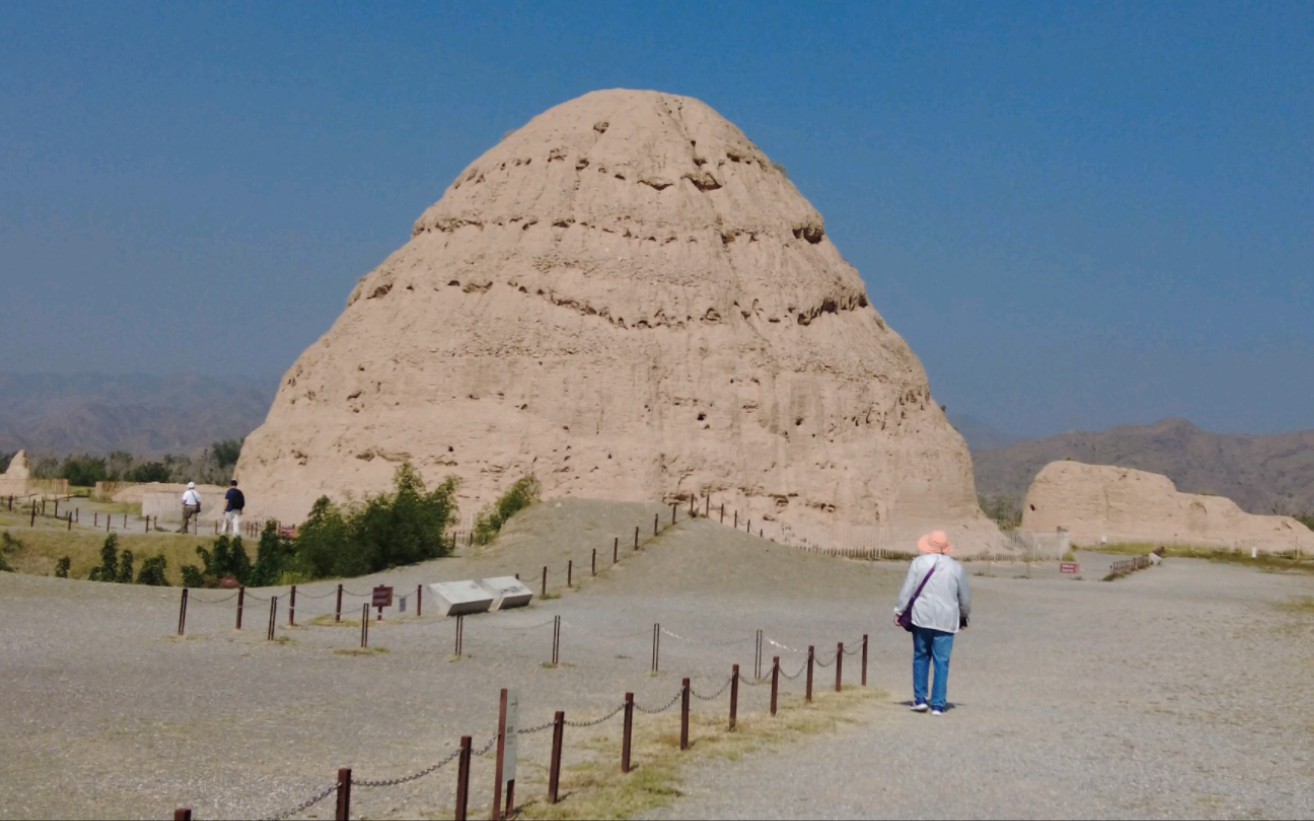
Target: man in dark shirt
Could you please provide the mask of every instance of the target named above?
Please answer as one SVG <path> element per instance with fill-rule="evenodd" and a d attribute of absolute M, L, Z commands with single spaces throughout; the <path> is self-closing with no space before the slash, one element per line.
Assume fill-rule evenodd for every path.
<path fill-rule="evenodd" d="M 231 536 L 241 536 L 240 525 L 245 501 L 243 492 L 237 488 L 238 483 L 235 479 L 230 481 L 230 486 L 225 495 L 226 504 L 221 535 L 229 534 L 231 525 Z"/>

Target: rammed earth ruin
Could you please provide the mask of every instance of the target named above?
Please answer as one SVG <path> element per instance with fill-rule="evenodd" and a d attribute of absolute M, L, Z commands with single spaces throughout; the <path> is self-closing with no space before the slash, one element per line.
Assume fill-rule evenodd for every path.
<path fill-rule="evenodd" d="M 238 470 L 252 514 L 298 522 L 321 494 L 340 501 L 387 490 L 399 463 L 412 462 L 432 486 L 450 474 L 461 478 L 461 510 L 470 516 L 528 473 L 539 478 L 545 496 L 675 502 L 711 499 L 758 521 L 766 534 L 796 543 L 906 547 L 926 529 L 945 528 L 965 550 L 994 547 L 999 531 L 978 509 L 967 446 L 934 400 L 922 363 L 870 303 L 862 278 L 833 245 L 820 215 L 773 162 L 736 127 L 698 100 L 650 91 L 610 90 L 590 93 L 537 116 L 472 163 L 416 222 L 410 240 L 358 283 L 336 323 L 287 371 L 267 419 L 245 442 Z"/>

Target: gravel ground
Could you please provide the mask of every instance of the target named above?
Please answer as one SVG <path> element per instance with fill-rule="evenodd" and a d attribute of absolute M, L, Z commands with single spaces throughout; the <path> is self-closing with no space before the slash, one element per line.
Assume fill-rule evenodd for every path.
<path fill-rule="evenodd" d="M 798 553 L 699 518 L 652 537 L 653 515 L 668 523 L 670 508 L 578 502 L 544 503 L 517 520 L 494 548 L 345 583 L 347 626 L 332 626 L 336 583 L 299 586 L 296 627 L 287 627 L 286 589 L 249 590 L 243 630 L 237 632 L 232 591 L 193 591 L 185 637 L 177 637 L 179 591 L 0 574 L 0 638 L 7 709 L 0 715 L 0 816 L 7 818 L 159 818 L 189 806 L 198 818 L 251 818 L 285 814 L 331 787 L 338 767 L 352 767 L 355 780 L 393 780 L 436 769 L 404 784 L 353 788 L 352 816 L 387 819 L 452 817 L 456 745 L 468 734 L 479 751 L 495 737 L 500 687 L 520 692 L 519 797 L 542 793 L 554 710 L 567 711 L 566 764 L 594 755 L 571 739 L 618 734 L 624 694 L 677 730 L 680 678 L 693 682 L 699 709 L 723 714 L 732 663 L 753 677 L 757 631 L 763 631 L 765 663 L 780 655 L 786 695 L 798 697 L 807 645 L 824 661 L 870 634 L 869 684 L 889 695 L 859 706 L 859 724 L 733 761 L 704 762 L 686 772 L 682 798 L 648 818 L 1307 818 L 1314 815 L 1310 785 L 1314 751 L 1308 684 L 1314 663 L 1310 616 L 1279 606 L 1314 594 L 1313 579 L 1177 558 L 1112 583 L 1099 582 L 1111 558 L 1085 554 L 1081 580 L 1042 566 L 968 564 L 975 599 L 973 625 L 957 642 L 945 717 L 909 713 L 909 639 L 889 622 L 904 563 L 862 563 Z M 413 589 L 423 583 L 519 573 L 537 593 L 547 565 L 551 596 L 525 608 L 464 618 L 463 655 L 454 656 L 455 619 L 438 616 L 431 598 L 417 619 Z M 407 613 L 392 609 L 369 629 L 371 652 L 360 653 L 359 609 L 376 582 L 410 594 Z M 471 813 L 484 817 L 491 797 L 491 754 L 474 759 Z M 767 687 L 740 687 L 740 715 L 766 712 Z M 270 595 L 281 596 L 276 642 L 266 641 Z M 332 818 L 332 795 L 290 817 Z M 655 624 L 661 624 L 660 673 L 651 673 Z M 818 670 L 818 699 L 833 685 L 833 666 Z M 845 684 L 858 682 L 858 656 L 845 655 Z M 555 618 L 560 618 L 559 664 L 551 666 Z M 564 590 L 567 559 L 573 560 L 573 590 Z"/>

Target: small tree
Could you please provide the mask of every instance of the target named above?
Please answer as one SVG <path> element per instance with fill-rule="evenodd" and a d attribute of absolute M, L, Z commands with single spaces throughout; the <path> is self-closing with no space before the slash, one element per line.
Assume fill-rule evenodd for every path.
<path fill-rule="evenodd" d="M 536 503 L 540 500 L 541 489 L 538 480 L 531 474 L 519 480 L 498 500 L 478 515 L 474 525 L 475 540 L 480 544 L 488 544 L 500 531 L 502 527 L 515 513 Z"/>
<path fill-rule="evenodd" d="M 255 565 L 251 574 L 251 586 L 268 586 L 278 584 L 281 577 L 294 555 L 294 543 L 289 539 L 280 535 L 276 521 L 267 521 L 260 537 Z"/>
<path fill-rule="evenodd" d="M 68 556 L 63 556 L 57 561 L 54 573 L 55 577 L 60 578 L 68 578 L 71 565 L 71 558 Z"/>
<path fill-rule="evenodd" d="M 295 547 L 294 565 L 306 578 L 323 578 L 333 575 L 343 554 L 347 552 L 347 524 L 341 512 L 327 496 L 321 496 L 313 505 L 308 518 L 298 529 Z"/>
<path fill-rule="evenodd" d="M 90 572 L 88 579 L 95 581 L 107 581 L 112 582 L 117 580 L 119 575 L 118 568 L 118 558 L 117 535 L 112 533 L 106 537 L 101 549 L 101 564 Z"/>
<path fill-rule="evenodd" d="M 134 556 L 131 550 L 124 550 L 120 556 L 117 576 L 112 580 L 121 583 L 125 583 L 129 584 L 133 582 L 134 560 Z"/>
<path fill-rule="evenodd" d="M 137 584 L 156 586 L 169 586 L 166 576 L 167 561 L 163 555 L 158 554 L 144 560 L 136 580 Z"/>

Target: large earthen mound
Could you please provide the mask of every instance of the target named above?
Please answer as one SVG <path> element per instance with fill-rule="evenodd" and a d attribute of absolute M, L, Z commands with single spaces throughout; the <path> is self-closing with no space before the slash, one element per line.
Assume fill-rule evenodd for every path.
<path fill-rule="evenodd" d="M 1122 467 L 1090 465 L 1072 461 L 1054 461 L 1043 468 L 1033 481 L 1024 501 L 1022 525 L 1023 530 L 1045 531 L 1066 527 L 1074 544 L 1095 545 L 1106 539 L 1110 542 L 1145 542 L 1277 552 L 1314 550 L 1314 532 L 1292 517 L 1255 515 L 1244 512 L 1232 500 L 1218 496 L 1181 493 L 1166 476 Z"/>
<path fill-rule="evenodd" d="M 538 477 L 545 495 L 666 503 L 708 496 L 760 524 L 767 536 L 834 547 L 904 543 L 931 526 L 949 529 L 966 549 L 992 546 L 999 533 L 977 507 L 967 448 L 932 397 L 922 364 L 870 304 L 862 280 L 827 237 L 822 218 L 776 165 L 737 128 L 700 101 L 656 92 L 616 90 L 591 93 L 541 114 L 470 165 L 416 223 L 410 240 L 356 286 L 339 320 L 287 371 L 266 422 L 245 441 L 238 470 L 251 513 L 298 521 L 321 494 L 342 500 L 388 489 L 398 463 L 409 459 L 432 485 L 450 474 L 461 478 L 461 510 L 469 517 L 527 473 Z"/>

